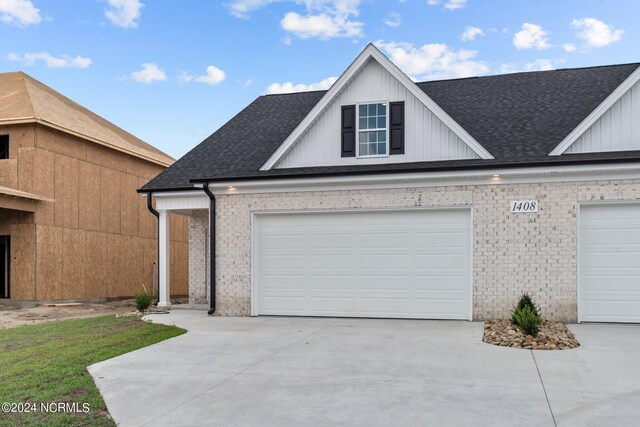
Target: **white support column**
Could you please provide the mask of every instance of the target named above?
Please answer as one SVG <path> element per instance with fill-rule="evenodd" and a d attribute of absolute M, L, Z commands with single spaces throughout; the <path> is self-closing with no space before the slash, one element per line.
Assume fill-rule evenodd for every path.
<path fill-rule="evenodd" d="M 159 210 L 159 229 L 158 244 L 159 252 L 159 298 L 158 307 L 170 307 L 170 229 L 169 212 L 165 210 Z"/>

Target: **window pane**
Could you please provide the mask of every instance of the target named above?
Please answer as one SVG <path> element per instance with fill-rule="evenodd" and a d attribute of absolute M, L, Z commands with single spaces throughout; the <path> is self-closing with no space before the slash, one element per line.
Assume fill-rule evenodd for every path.
<path fill-rule="evenodd" d="M 375 115 L 376 110 L 374 105 L 372 104 L 368 104 L 366 105 L 367 109 L 367 115 L 370 116 Z"/>
<path fill-rule="evenodd" d="M 386 119 L 383 115 L 383 117 L 378 117 L 377 120 L 377 127 L 380 128 L 385 128 L 386 126 Z"/>
<path fill-rule="evenodd" d="M 377 146 L 377 154 L 386 154 L 386 142 L 382 142 L 384 143 L 378 143 Z"/>
<path fill-rule="evenodd" d="M 382 141 L 386 142 L 386 132 L 384 131 L 379 131 L 375 133 L 377 133 L 377 138 L 375 139 L 379 142 Z"/>
<path fill-rule="evenodd" d="M 368 128 L 371 129 L 375 129 L 376 127 L 376 119 L 375 117 L 372 117 L 368 118 Z"/>
<path fill-rule="evenodd" d="M 368 142 L 368 138 L 369 132 L 360 132 L 359 137 L 359 141 L 360 143 L 364 143 Z"/>
<path fill-rule="evenodd" d="M 366 143 L 360 143 L 359 146 L 359 154 L 360 156 L 364 156 L 368 155 L 368 149 L 369 145 Z"/>
<path fill-rule="evenodd" d="M 359 128 L 362 129 L 367 129 L 367 119 L 365 118 L 360 118 L 359 121 Z"/>
<path fill-rule="evenodd" d="M 386 115 L 386 106 L 383 104 L 378 104 L 378 115 Z"/>
<path fill-rule="evenodd" d="M 360 105 L 359 108 L 359 116 L 366 116 L 367 114 L 367 106 L 365 105 Z"/>

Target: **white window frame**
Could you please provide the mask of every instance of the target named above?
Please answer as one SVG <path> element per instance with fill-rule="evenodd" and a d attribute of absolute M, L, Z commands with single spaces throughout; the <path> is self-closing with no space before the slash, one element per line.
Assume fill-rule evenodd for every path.
<path fill-rule="evenodd" d="M 390 106 L 390 102 L 387 100 L 383 100 L 379 101 L 371 101 L 356 103 L 356 158 L 364 159 L 367 158 L 380 158 L 389 157 L 389 128 Z M 372 104 L 386 104 L 386 125 L 385 129 L 386 135 L 386 154 L 366 155 L 360 155 L 359 149 L 360 143 L 359 139 L 360 135 L 359 120 L 360 119 L 359 115 L 360 105 L 369 105 Z M 383 129 L 365 129 L 362 131 L 379 131 Z"/>

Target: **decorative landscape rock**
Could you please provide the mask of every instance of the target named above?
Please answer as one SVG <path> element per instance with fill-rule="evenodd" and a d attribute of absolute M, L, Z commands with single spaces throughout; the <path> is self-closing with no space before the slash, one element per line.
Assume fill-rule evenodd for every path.
<path fill-rule="evenodd" d="M 580 345 L 572 332 L 563 323 L 544 320 L 538 334 L 534 337 L 530 335 L 525 336 L 510 320 L 490 320 L 485 322 L 483 342 L 500 346 L 536 350 L 560 350 L 576 348 Z"/>

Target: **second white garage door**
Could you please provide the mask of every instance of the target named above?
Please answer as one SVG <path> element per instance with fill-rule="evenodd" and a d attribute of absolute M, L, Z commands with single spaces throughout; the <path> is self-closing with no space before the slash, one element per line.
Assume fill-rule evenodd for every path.
<path fill-rule="evenodd" d="M 580 208 L 579 253 L 579 320 L 599 322 L 629 322 L 640 323 L 640 204 L 587 205 Z"/>
<path fill-rule="evenodd" d="M 363 211 L 256 215 L 254 225 L 254 266 L 253 313 L 267 315 L 335 316 L 448 319 L 471 319 L 471 213 L 469 209 L 432 210 L 427 208 L 400 211 Z"/>

